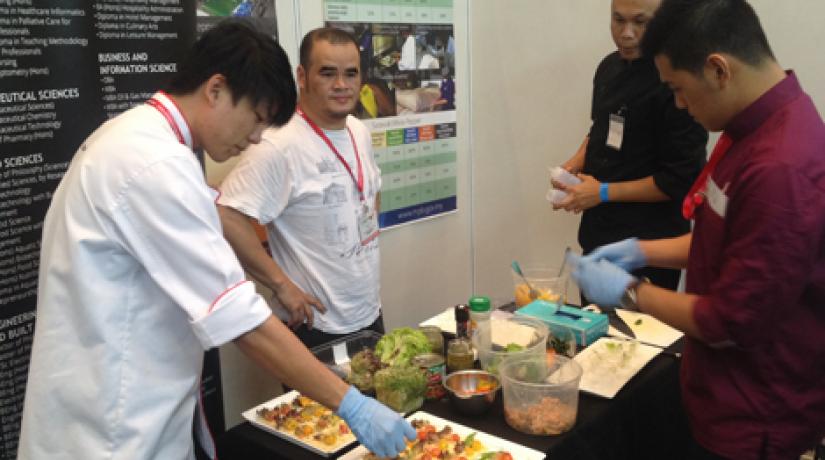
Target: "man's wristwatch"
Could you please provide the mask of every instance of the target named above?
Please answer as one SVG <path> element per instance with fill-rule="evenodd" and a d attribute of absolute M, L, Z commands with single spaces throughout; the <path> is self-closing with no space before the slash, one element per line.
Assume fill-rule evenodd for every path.
<path fill-rule="evenodd" d="M 650 281 L 646 276 L 641 278 L 635 278 L 625 290 L 619 302 L 619 306 L 626 310 L 639 311 L 639 307 L 637 299 L 637 292 L 638 286 L 642 283 L 649 283 Z"/>

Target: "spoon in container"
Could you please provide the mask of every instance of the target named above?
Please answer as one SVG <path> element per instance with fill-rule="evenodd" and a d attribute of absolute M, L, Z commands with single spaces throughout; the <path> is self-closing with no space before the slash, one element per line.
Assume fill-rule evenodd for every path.
<path fill-rule="evenodd" d="M 526 277 L 523 273 L 520 266 L 516 260 L 511 263 L 512 270 L 523 279 L 526 285 L 529 289 L 529 295 L 530 299 L 534 300 L 540 297 L 540 292 L 534 288 L 532 286 L 529 282 Z"/>

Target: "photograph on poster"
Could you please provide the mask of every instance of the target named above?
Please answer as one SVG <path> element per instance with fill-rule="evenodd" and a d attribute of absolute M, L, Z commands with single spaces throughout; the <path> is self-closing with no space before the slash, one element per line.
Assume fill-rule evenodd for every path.
<path fill-rule="evenodd" d="M 197 30 L 198 36 L 226 17 L 242 17 L 249 21 L 259 30 L 277 38 L 277 31 L 275 7 L 275 0 L 197 0 Z"/>
<path fill-rule="evenodd" d="M 455 110 L 455 47 L 453 25 L 333 22 L 326 24 L 349 31 L 356 39 L 360 48 L 363 79 L 357 116 L 363 119 L 451 110 Z"/>

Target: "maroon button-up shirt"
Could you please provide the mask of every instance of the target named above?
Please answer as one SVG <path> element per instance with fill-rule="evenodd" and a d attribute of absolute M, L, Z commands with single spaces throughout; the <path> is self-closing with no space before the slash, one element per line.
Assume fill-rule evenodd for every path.
<path fill-rule="evenodd" d="M 810 98 L 802 90 L 795 75 L 789 71 L 787 77 L 732 120 L 725 130 L 735 141 L 710 178 L 704 204 L 697 209 L 687 275 L 687 291 L 701 296 L 695 305 L 694 318 L 709 345 L 689 338 L 681 369 L 684 400 L 696 441 L 718 454 L 737 459 L 789 459 L 815 445 L 825 432 L 825 125 Z"/>

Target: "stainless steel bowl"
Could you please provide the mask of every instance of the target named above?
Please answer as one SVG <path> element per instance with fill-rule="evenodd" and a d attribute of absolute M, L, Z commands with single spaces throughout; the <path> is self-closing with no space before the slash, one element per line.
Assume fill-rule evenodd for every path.
<path fill-rule="evenodd" d="M 464 370 L 451 373 L 446 377 L 444 384 L 453 407 L 458 411 L 467 415 L 481 415 L 491 408 L 495 400 L 500 384 L 498 377 L 488 372 L 480 370 Z M 479 391 L 479 385 L 483 387 Z"/>

